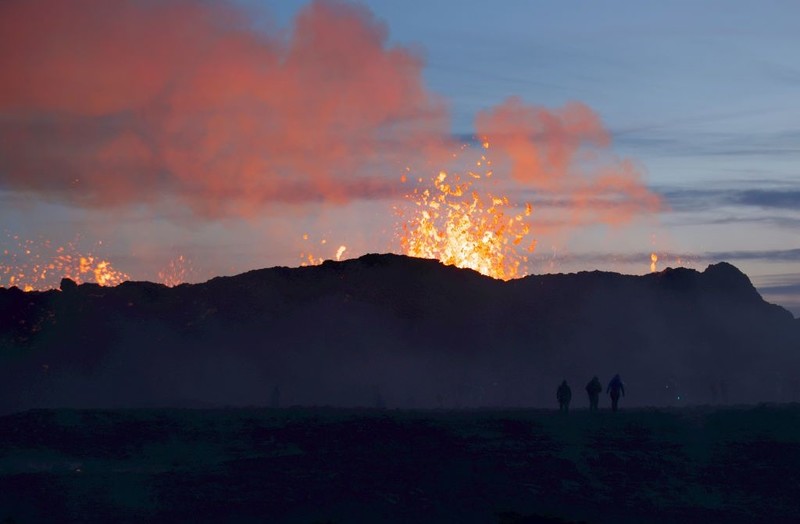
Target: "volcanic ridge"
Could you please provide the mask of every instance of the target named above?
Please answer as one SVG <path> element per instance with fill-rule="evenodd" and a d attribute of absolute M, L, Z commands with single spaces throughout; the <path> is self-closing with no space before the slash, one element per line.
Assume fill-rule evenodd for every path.
<path fill-rule="evenodd" d="M 565 378 L 578 394 L 594 374 L 604 381 L 620 372 L 628 390 L 624 405 L 671 405 L 800 401 L 800 322 L 782 307 L 765 302 L 745 275 L 729 263 L 715 263 L 702 272 L 678 267 L 638 277 L 601 271 L 530 276 L 505 282 L 431 260 L 388 254 L 369 254 L 356 259 L 298 268 L 274 267 L 172 288 L 148 282 L 126 282 L 112 288 L 63 280 L 60 289 L 34 293 L 0 287 L 0 412 L 47 407 L 107 408 L 169 406 L 179 407 L 264 405 L 279 391 L 282 405 L 303 405 L 417 407 L 548 407 L 555 402 L 555 387 Z"/>

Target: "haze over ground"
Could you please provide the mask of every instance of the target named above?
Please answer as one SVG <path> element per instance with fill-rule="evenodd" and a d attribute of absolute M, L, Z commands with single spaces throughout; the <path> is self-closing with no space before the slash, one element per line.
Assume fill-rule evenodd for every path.
<path fill-rule="evenodd" d="M 0 288 L 0 413 L 37 408 L 104 408 L 241 406 L 265 405 L 277 386 L 284 405 L 411 408 L 522 408 L 555 406 L 555 387 L 565 378 L 572 384 L 576 407 L 587 405 L 582 387 L 596 374 L 604 383 L 620 372 L 628 390 L 622 407 L 750 404 L 800 401 L 800 321 L 781 307 L 763 301 L 746 276 L 728 263 L 715 264 L 702 272 L 680 268 L 637 277 L 596 271 L 567 275 L 530 276 L 505 282 L 434 261 L 396 255 L 372 255 L 310 267 L 264 269 L 193 285 L 170 287 L 146 282 L 127 282 L 113 288 L 63 281 L 62 290 L 28 293 Z"/>
<path fill-rule="evenodd" d="M 488 156 L 496 162 L 494 185 L 486 189 L 509 197 L 516 211 L 531 201 L 530 236 L 538 244 L 525 268 L 529 274 L 599 268 L 634 273 L 648 272 L 653 251 L 659 255 L 657 269 L 684 264 L 701 270 L 710 262 L 729 260 L 746 272 L 767 298 L 800 313 L 797 227 L 799 223 L 797 64 L 800 41 L 793 23 L 800 8 L 790 3 L 713 2 L 652 7 L 624 1 L 572 9 L 557 3 L 429 2 L 421 13 L 392 2 L 244 2 L 209 4 L 183 2 L 87 2 L 4 2 L 0 8 L 0 65 L 11 73 L 0 79 L 0 211 L 2 264 L 21 263 L 26 249 L 15 236 L 58 247 L 74 241 L 76 254 L 90 251 L 135 279 L 158 280 L 158 273 L 181 255 L 192 262 L 190 282 L 260 267 L 300 264 L 300 253 L 331 259 L 343 245 L 345 258 L 369 252 L 401 252 L 395 208 L 414 208 L 405 198 L 419 176 L 427 181 L 441 170 L 464 171 L 483 155 L 479 134 L 493 134 Z M 529 116 L 516 128 L 507 114 Z M 526 134 L 527 145 L 504 139 Z"/>

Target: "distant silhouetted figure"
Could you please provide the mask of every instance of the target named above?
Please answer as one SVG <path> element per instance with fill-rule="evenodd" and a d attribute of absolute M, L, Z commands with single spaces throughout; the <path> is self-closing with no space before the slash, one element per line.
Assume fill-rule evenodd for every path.
<path fill-rule="evenodd" d="M 609 383 L 607 389 L 607 394 L 610 394 L 612 402 L 612 410 L 617 412 L 618 408 L 618 403 L 621 393 L 624 398 L 625 394 L 624 385 L 619 375 L 620 374 L 616 374 Z"/>
<path fill-rule="evenodd" d="M 571 399 L 571 390 L 565 379 L 558 388 L 557 391 L 557 397 L 560 407 L 560 412 L 568 412 L 569 406 Z"/>
<path fill-rule="evenodd" d="M 602 391 L 602 386 L 597 376 L 594 376 L 591 381 L 587 383 L 586 388 L 587 393 L 589 397 L 590 405 L 590 410 L 597 410 L 599 401 L 599 395 Z"/>
<path fill-rule="evenodd" d="M 271 394 L 270 403 L 271 408 L 276 409 L 280 407 L 280 399 L 281 393 L 279 387 L 276 385 Z"/>

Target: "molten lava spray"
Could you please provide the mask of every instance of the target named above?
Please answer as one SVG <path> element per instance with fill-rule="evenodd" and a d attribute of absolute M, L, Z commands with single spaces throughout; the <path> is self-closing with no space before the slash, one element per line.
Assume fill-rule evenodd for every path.
<path fill-rule="evenodd" d="M 560 203 L 556 219 L 550 221 L 550 234 L 563 234 L 592 225 L 617 226 L 631 222 L 635 217 L 661 209 L 660 199 L 643 184 L 640 171 L 631 160 L 618 158 L 609 151 L 611 140 L 598 115 L 584 104 L 571 103 L 555 111 L 526 104 L 516 98 L 510 98 L 498 106 L 479 114 L 475 123 L 485 153 L 491 144 L 496 163 L 482 154 L 474 167 L 483 173 L 468 171 L 463 175 L 441 171 L 428 186 L 415 189 L 409 196 L 417 212 L 404 216 L 400 241 L 403 252 L 409 255 L 437 259 L 445 263 L 476 270 L 483 274 L 505 280 L 526 275 L 529 256 L 537 248 L 530 223 L 533 207 L 530 202 L 512 200 L 507 194 L 547 195 L 549 199 Z M 495 185 L 488 187 L 490 177 Z M 537 206 L 537 215 L 543 207 Z"/>
<path fill-rule="evenodd" d="M 525 275 L 527 255 L 516 250 L 516 246 L 524 245 L 528 254 L 534 251 L 537 242 L 530 238 L 531 230 L 528 220 L 532 212 L 532 205 L 526 202 L 520 210 L 505 196 L 493 194 L 474 186 L 492 177 L 491 162 L 483 154 L 475 167 L 486 167 L 481 174 L 468 170 L 466 178 L 459 174 L 449 174 L 443 171 L 431 180 L 431 187 L 415 189 L 409 197 L 417 208 L 402 226 L 400 241 L 403 252 L 411 256 L 437 259 L 446 264 L 472 269 L 490 277 L 506 280 Z M 489 144 L 484 141 L 483 148 L 488 150 Z"/>
<path fill-rule="evenodd" d="M 183 255 L 179 256 L 170 260 L 167 266 L 158 272 L 158 279 L 160 283 L 170 287 L 174 287 L 184 283 L 187 283 L 194 271 L 191 261 Z"/>
<path fill-rule="evenodd" d="M 301 252 L 300 257 L 300 266 L 303 267 L 322 264 L 326 258 L 317 254 L 317 249 L 312 245 L 308 247 L 308 251 Z M 335 260 L 340 261 L 348 247 L 344 245 L 340 245 L 335 252 L 334 256 Z M 322 238 L 319 242 L 319 246 L 327 246 L 328 242 L 327 239 Z M 306 232 L 301 238 L 305 241 L 310 241 L 310 235 Z"/>
<path fill-rule="evenodd" d="M 447 134 L 449 127 L 445 103 L 426 89 L 422 79 L 423 60 L 412 50 L 389 45 L 387 28 L 366 8 L 341 0 L 316 0 L 302 7 L 289 30 L 273 31 L 255 25 L 250 11 L 229 1 L 155 0 L 4 0 L 0 2 L 0 131 L 0 187 L 94 209 L 134 204 L 187 206 L 200 217 L 257 216 L 274 203 L 298 204 L 325 201 L 339 205 L 357 199 L 384 198 L 395 190 L 393 180 L 374 176 L 369 162 L 376 158 L 421 157 Z"/>
<path fill-rule="evenodd" d="M 88 252 L 81 252 L 73 242 L 58 247 L 48 240 L 36 241 L 22 238 L 17 235 L 8 235 L 7 241 L 12 247 L 4 249 L 0 266 L 0 285 L 15 286 L 27 291 L 57 288 L 62 278 L 68 278 L 78 283 L 93 282 L 103 286 L 112 286 L 117 285 L 130 278 L 127 274 L 114 268 L 110 262 Z"/>
<path fill-rule="evenodd" d="M 316 0 L 303 6 L 289 29 L 274 32 L 254 24 L 252 14 L 235 2 L 104 0 L 0 0 L 0 71 L 8 72 L 0 82 L 0 188 L 78 207 L 107 210 L 143 205 L 159 209 L 177 207 L 202 221 L 228 217 L 259 217 L 280 206 L 339 206 L 358 200 L 385 201 L 404 192 L 391 174 L 405 165 L 428 166 L 430 186 L 418 186 L 410 195 L 415 212 L 402 215 L 399 248 L 407 254 L 434 258 L 505 280 L 524 275 L 536 242 L 530 222 L 535 202 L 537 219 L 549 210 L 535 199 L 559 201 L 559 219 L 547 221 L 563 231 L 591 225 L 619 225 L 660 207 L 659 199 L 643 185 L 637 164 L 610 154 L 611 137 L 592 108 L 575 101 L 551 110 L 512 97 L 477 114 L 474 129 L 485 153 L 490 143 L 496 166 L 483 156 L 473 172 L 443 164 L 453 140 L 446 101 L 424 86 L 422 58 L 412 49 L 391 45 L 387 28 L 364 7 L 340 0 Z M 69 250 L 51 256 L 6 262 L 0 274 L 8 284 L 40 287 L 45 280 L 65 276 L 111 285 L 128 277 L 97 256 Z M 171 286 L 184 279 L 176 266 L 160 278 Z M 301 256 L 304 264 L 320 263 L 315 245 Z M 326 256 L 342 258 L 343 245 Z M 544 234 L 543 220 L 535 234 Z"/>

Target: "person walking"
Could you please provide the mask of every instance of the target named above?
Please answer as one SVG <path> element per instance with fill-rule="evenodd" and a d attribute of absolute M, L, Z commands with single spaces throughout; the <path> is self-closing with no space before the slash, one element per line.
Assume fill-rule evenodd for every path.
<path fill-rule="evenodd" d="M 594 411 L 598 409 L 599 399 L 599 395 L 602 391 L 602 386 L 597 376 L 594 376 L 587 384 L 585 388 L 589 397 L 590 406 L 590 410 Z"/>
<path fill-rule="evenodd" d="M 560 407 L 560 412 L 568 412 L 570 401 L 572 396 L 570 387 L 568 385 L 565 379 L 558 388 L 557 391 L 557 399 L 559 403 Z"/>
<path fill-rule="evenodd" d="M 624 384 L 622 381 L 619 374 L 616 374 L 609 383 L 607 388 L 607 392 L 610 396 L 612 401 L 612 411 L 618 411 L 618 402 L 620 397 L 620 393 L 624 398 L 625 394 Z"/>

